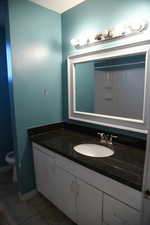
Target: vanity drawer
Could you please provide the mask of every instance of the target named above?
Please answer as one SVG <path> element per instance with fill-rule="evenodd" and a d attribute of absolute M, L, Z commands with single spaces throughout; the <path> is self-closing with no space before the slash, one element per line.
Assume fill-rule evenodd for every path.
<path fill-rule="evenodd" d="M 32 145 L 33 149 L 37 150 L 41 152 L 50 156 L 51 157 L 55 158 L 56 154 L 52 151 L 40 145 L 33 142 Z"/>
<path fill-rule="evenodd" d="M 113 225 L 140 225 L 140 213 L 132 208 L 116 200 L 105 194 L 104 196 L 103 211 L 103 218 L 104 224 Z"/>

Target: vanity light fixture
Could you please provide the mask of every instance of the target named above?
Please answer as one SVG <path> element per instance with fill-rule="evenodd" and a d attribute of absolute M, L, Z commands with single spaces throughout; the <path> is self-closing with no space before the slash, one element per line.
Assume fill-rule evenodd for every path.
<path fill-rule="evenodd" d="M 90 46 L 94 44 L 98 44 L 102 42 L 109 41 L 110 41 L 117 38 L 121 38 L 132 35 L 140 33 L 146 29 L 148 25 L 148 23 L 144 20 L 140 20 L 142 21 L 131 21 L 127 24 L 124 24 L 118 25 L 112 29 L 105 30 L 91 35 L 87 37 L 83 37 L 78 39 L 72 39 L 71 42 L 72 46 L 76 47 L 74 48 L 79 48 L 86 47 Z"/>

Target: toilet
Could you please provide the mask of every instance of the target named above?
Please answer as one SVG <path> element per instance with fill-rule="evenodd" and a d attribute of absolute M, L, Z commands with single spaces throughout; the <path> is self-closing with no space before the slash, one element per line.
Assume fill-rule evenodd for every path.
<path fill-rule="evenodd" d="M 13 178 L 13 183 L 17 182 L 16 167 L 16 162 L 15 158 L 14 151 L 12 151 L 8 153 L 7 154 L 5 158 L 6 162 L 12 167 L 13 171 L 13 177 L 12 180 Z"/>

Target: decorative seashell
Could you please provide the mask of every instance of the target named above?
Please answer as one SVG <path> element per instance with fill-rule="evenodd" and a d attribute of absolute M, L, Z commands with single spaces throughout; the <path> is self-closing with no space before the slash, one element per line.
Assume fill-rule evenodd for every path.
<path fill-rule="evenodd" d="M 97 34 L 93 33 L 89 35 L 88 40 L 88 44 L 95 43 L 97 40 L 95 38 Z"/>
<path fill-rule="evenodd" d="M 112 33 L 112 38 L 116 38 L 120 36 L 121 35 L 117 32 L 119 31 L 113 30 Z"/>
<path fill-rule="evenodd" d="M 117 27 L 113 29 L 112 33 L 112 37 L 115 38 L 120 37 L 124 35 L 125 35 L 125 30 L 123 26 L 117 26 Z"/>
<path fill-rule="evenodd" d="M 108 35 L 109 39 L 113 38 L 113 30 L 111 29 L 112 30 L 108 30 Z"/>
<path fill-rule="evenodd" d="M 102 33 L 100 32 L 96 34 L 95 39 L 96 40 L 102 40 Z"/>
<path fill-rule="evenodd" d="M 101 39 L 102 41 L 106 40 L 106 38 L 102 35 Z"/>
<path fill-rule="evenodd" d="M 109 31 L 110 30 L 105 30 L 101 32 L 103 37 L 106 38 L 108 37 Z"/>

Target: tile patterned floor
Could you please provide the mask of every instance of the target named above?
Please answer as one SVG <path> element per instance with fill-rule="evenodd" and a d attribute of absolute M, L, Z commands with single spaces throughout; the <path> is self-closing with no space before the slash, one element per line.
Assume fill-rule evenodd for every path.
<path fill-rule="evenodd" d="M 8 172 L 6 173 L 0 173 L 0 202 L 4 206 L 4 210 L 9 216 L 9 218 L 12 218 L 12 224 L 7 221 L 6 223 L 6 220 L 3 214 L 0 213 L 0 225 L 76 225 L 59 210 L 52 204 L 42 196 L 43 195 L 38 194 L 33 198 L 31 200 L 25 201 L 20 201 L 18 197 L 17 190 L 17 186 L 11 183 L 11 174 L 12 173 Z"/>

